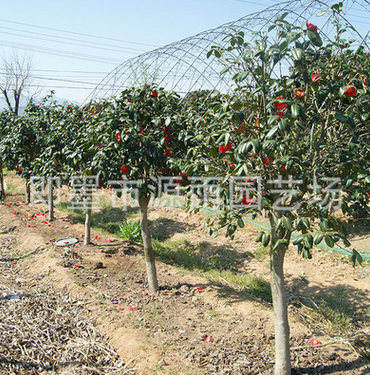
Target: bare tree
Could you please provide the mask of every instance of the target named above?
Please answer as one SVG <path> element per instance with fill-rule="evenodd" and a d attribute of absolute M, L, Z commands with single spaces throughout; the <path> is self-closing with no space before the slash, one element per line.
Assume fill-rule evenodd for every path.
<path fill-rule="evenodd" d="M 32 82 L 32 74 L 33 66 L 32 57 L 27 54 L 21 56 L 17 52 L 13 52 L 10 56 L 4 57 L 2 64 L 2 73 L 0 73 L 0 90 L 4 98 L 9 110 L 13 112 L 17 115 L 19 114 L 21 99 L 23 96 L 28 97 L 30 96 L 30 86 Z"/>
<path fill-rule="evenodd" d="M 30 87 L 32 80 L 32 72 L 33 68 L 32 57 L 28 54 L 20 55 L 16 52 L 14 52 L 10 56 L 3 57 L 3 61 L 0 67 L 0 90 L 5 100 L 8 109 L 18 116 L 20 110 L 21 98 L 24 96 L 29 99 L 30 97 Z M 5 195 L 3 176 L 3 164 L 0 155 L 0 200 L 4 199 Z"/>

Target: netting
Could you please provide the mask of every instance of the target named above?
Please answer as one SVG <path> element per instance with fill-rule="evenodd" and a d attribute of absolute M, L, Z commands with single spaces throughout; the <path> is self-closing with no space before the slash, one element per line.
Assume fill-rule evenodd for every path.
<path fill-rule="evenodd" d="M 363 22 L 358 26 L 358 13 L 367 21 L 370 17 L 370 0 L 343 0 L 343 12 L 334 16 L 330 11 L 320 17 L 316 17 L 318 12 L 338 2 L 336 1 L 302 0 L 285 1 L 262 11 L 248 15 L 238 20 L 201 33 L 143 54 L 124 62 L 118 66 L 102 80 L 85 101 L 99 97 L 109 97 L 118 95 L 125 88 L 146 84 L 150 85 L 155 84 L 166 89 L 175 91 L 183 95 L 192 91 L 201 90 L 216 90 L 220 92 L 229 92 L 234 88 L 232 77 L 235 72 L 231 71 L 225 74 L 219 75 L 224 67 L 219 59 L 213 55 L 207 58 L 207 53 L 213 45 L 222 46 L 227 44 L 225 37 L 233 31 L 244 31 L 246 41 L 251 41 L 259 30 L 264 30 L 278 17 L 287 12 L 286 20 L 292 24 L 303 25 L 308 20 L 314 21 L 318 26 L 323 40 L 334 32 L 334 27 L 331 21 L 331 17 L 337 17 L 339 22 L 345 26 L 349 37 L 353 38 L 358 45 L 363 45 L 368 52 L 370 44 L 370 22 Z"/>

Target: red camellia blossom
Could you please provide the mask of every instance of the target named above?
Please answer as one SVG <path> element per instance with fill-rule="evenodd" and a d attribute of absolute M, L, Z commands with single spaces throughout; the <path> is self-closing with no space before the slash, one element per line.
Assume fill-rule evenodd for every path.
<path fill-rule="evenodd" d="M 129 167 L 127 166 L 123 166 L 123 164 L 120 168 L 121 172 L 125 174 L 128 173 L 129 169 Z"/>
<path fill-rule="evenodd" d="M 287 103 L 283 103 L 279 101 L 278 101 L 274 103 L 274 106 L 279 110 L 281 110 L 285 108 L 286 106 L 287 108 Z M 275 99 L 286 99 L 282 96 L 280 96 Z"/>
<path fill-rule="evenodd" d="M 367 77 L 363 77 L 363 82 L 366 87 L 368 87 L 368 84 Z"/>
<path fill-rule="evenodd" d="M 370 200 L 370 191 L 367 192 L 367 196 Z"/>
<path fill-rule="evenodd" d="M 250 205 L 252 203 L 253 199 L 248 197 L 246 196 L 248 195 L 244 195 L 242 199 L 242 204 L 245 205 Z"/>
<path fill-rule="evenodd" d="M 22 169 L 19 165 L 18 167 L 17 165 L 16 170 L 21 172 L 22 170 Z"/>
<path fill-rule="evenodd" d="M 322 77 L 318 74 L 315 74 L 311 75 L 311 78 L 312 82 L 319 82 L 321 78 Z"/>
<path fill-rule="evenodd" d="M 101 150 L 103 147 L 104 146 L 100 145 L 98 146 L 98 150 Z"/>
<path fill-rule="evenodd" d="M 264 164 L 267 165 L 272 164 L 272 163 L 274 159 L 271 157 L 266 157 L 264 161 Z"/>
<path fill-rule="evenodd" d="M 304 91 L 297 89 L 294 90 L 294 94 L 296 97 L 300 97 L 304 96 Z"/>
<path fill-rule="evenodd" d="M 232 149 L 232 145 L 231 142 L 227 142 L 229 143 L 227 145 L 223 145 L 219 147 L 219 152 L 224 153 L 231 149 Z"/>
<path fill-rule="evenodd" d="M 235 164 L 233 162 L 229 162 L 229 166 L 231 167 L 235 167 Z"/>
<path fill-rule="evenodd" d="M 284 115 L 284 113 L 280 111 L 276 113 L 278 114 L 277 115 L 282 119 Z"/>
<path fill-rule="evenodd" d="M 314 33 L 317 33 L 317 26 L 312 23 L 309 21 L 306 22 L 307 29 Z"/>
<path fill-rule="evenodd" d="M 282 165 L 281 170 L 285 172 L 286 171 L 286 167 L 284 165 L 283 167 Z"/>
<path fill-rule="evenodd" d="M 351 97 L 356 95 L 357 91 L 355 87 L 350 85 L 350 86 L 347 87 L 344 93 L 345 96 L 347 97 Z"/>
<path fill-rule="evenodd" d="M 166 147 L 164 150 L 165 155 L 168 157 L 172 154 L 171 153 Z"/>
<path fill-rule="evenodd" d="M 122 140 L 121 139 L 121 133 L 120 132 L 116 132 L 115 136 L 118 141 Z"/>
<path fill-rule="evenodd" d="M 158 94 L 156 90 L 153 90 L 151 94 L 153 98 L 157 98 L 158 96 Z"/>

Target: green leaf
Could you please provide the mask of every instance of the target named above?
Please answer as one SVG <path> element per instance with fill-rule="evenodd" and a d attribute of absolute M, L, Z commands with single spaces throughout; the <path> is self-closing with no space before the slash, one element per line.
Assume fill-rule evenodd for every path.
<path fill-rule="evenodd" d="M 313 243 L 316 245 L 320 244 L 324 236 L 324 234 L 322 232 L 318 231 L 317 231 L 314 237 Z"/>
<path fill-rule="evenodd" d="M 265 248 L 269 243 L 270 239 L 270 234 L 268 233 L 264 233 L 262 237 L 262 244 Z"/>
<path fill-rule="evenodd" d="M 275 251 L 279 246 L 283 246 L 287 248 L 289 244 L 289 241 L 286 239 L 279 239 L 274 246 L 272 250 Z"/>
<path fill-rule="evenodd" d="M 283 224 L 285 228 L 289 231 L 292 230 L 292 225 L 290 219 L 288 217 L 284 216 L 283 219 Z"/>
<path fill-rule="evenodd" d="M 356 263 L 356 260 L 361 266 L 363 259 L 360 253 L 358 252 L 354 249 L 352 250 L 352 254 L 351 258 L 353 267 L 355 267 Z"/>
<path fill-rule="evenodd" d="M 294 238 L 293 245 L 297 246 L 295 245 L 301 244 L 304 239 L 304 235 L 300 235 L 300 236 L 295 239 Z"/>
<path fill-rule="evenodd" d="M 326 232 L 328 229 L 328 220 L 326 219 L 321 219 L 320 223 L 320 227 L 323 232 Z"/>
<path fill-rule="evenodd" d="M 301 61 L 303 56 L 303 50 L 299 48 L 293 48 L 292 51 L 292 57 L 294 61 Z"/>
<path fill-rule="evenodd" d="M 294 118 L 297 118 L 298 117 L 300 112 L 300 108 L 298 104 L 294 104 L 292 105 L 291 106 L 292 117 Z"/>
<path fill-rule="evenodd" d="M 327 245 L 331 248 L 334 246 L 334 241 L 330 233 L 327 233 L 325 236 L 325 241 Z"/>
<path fill-rule="evenodd" d="M 260 231 L 255 241 L 257 242 L 261 242 L 262 240 L 262 238 L 265 233 L 264 231 Z"/>
<path fill-rule="evenodd" d="M 239 217 L 237 220 L 238 225 L 241 229 L 242 228 L 245 226 L 243 219 Z"/>
<path fill-rule="evenodd" d="M 348 121 L 348 117 L 341 114 L 337 112 L 336 112 L 334 116 L 337 120 L 343 123 L 347 123 Z"/>
<path fill-rule="evenodd" d="M 278 125 L 274 125 L 276 126 L 273 126 L 269 132 L 267 133 L 266 138 L 269 139 L 269 138 L 273 138 L 276 133 L 279 129 Z"/>

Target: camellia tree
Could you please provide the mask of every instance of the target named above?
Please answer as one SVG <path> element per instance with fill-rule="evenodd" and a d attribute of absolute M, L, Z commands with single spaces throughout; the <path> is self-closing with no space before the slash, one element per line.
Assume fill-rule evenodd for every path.
<path fill-rule="evenodd" d="M 243 217 L 250 213 L 254 219 L 265 210 L 271 229 L 259 233 L 257 241 L 270 246 L 271 288 L 275 320 L 275 375 L 286 375 L 291 373 L 288 318 L 283 267 L 285 254 L 292 242 L 304 258 L 311 258 L 311 249 L 324 241 L 327 246 L 350 246 L 346 231 L 346 218 L 338 214 L 341 209 L 346 215 L 352 206 L 367 208 L 369 201 L 368 184 L 370 180 L 369 167 L 369 90 L 368 85 L 370 56 L 361 48 L 354 49 L 350 41 L 341 38 L 344 31 L 336 21 L 336 35 L 333 41 L 322 40 L 316 26 L 307 21 L 304 30 L 285 21 L 285 13 L 265 31 L 256 36 L 253 42 L 247 43 L 242 32 L 229 35 L 230 45 L 226 49 L 216 46 L 210 51 L 226 64 L 225 70 L 235 69 L 234 79 L 239 88 L 232 97 L 221 97 L 211 104 L 207 113 L 193 123 L 192 129 L 188 130 L 193 142 L 181 164 L 182 169 L 192 176 L 209 178 L 220 177 L 218 194 L 220 202 L 217 218 L 208 221 L 210 234 L 217 234 L 218 228 L 226 228 L 226 236 L 233 237 L 237 228 L 244 226 Z M 352 262 L 362 262 L 361 255 L 352 248 Z M 340 11 L 340 4 L 326 10 L 335 13 Z M 285 69 L 289 74 L 276 74 Z"/>
<path fill-rule="evenodd" d="M 140 219 L 149 287 L 150 292 L 158 291 L 158 285 L 154 254 L 148 224 L 148 206 L 151 198 L 157 196 L 167 177 L 180 174 L 174 164 L 174 160 L 184 154 L 185 143 L 179 141 L 178 135 L 182 130 L 179 109 L 180 98 L 177 94 L 160 89 L 145 86 L 140 88 L 133 88 L 123 91 L 120 97 L 89 104 L 86 111 L 85 124 L 86 147 L 94 154 L 89 163 L 89 169 L 96 172 L 102 186 L 113 188 L 119 192 L 130 188 L 138 200 L 140 211 Z"/>

